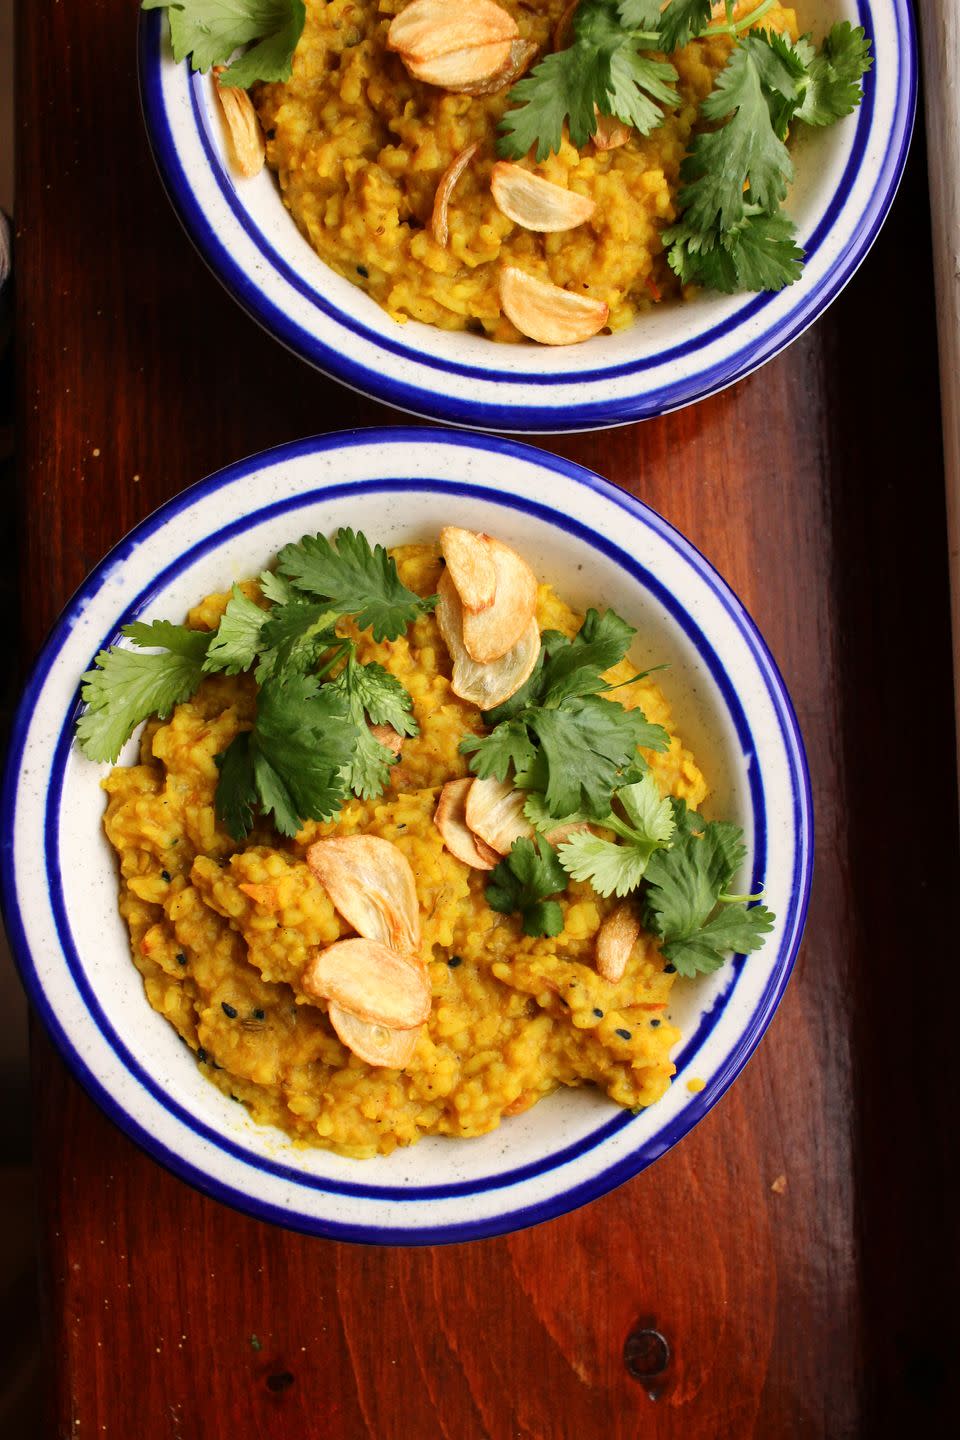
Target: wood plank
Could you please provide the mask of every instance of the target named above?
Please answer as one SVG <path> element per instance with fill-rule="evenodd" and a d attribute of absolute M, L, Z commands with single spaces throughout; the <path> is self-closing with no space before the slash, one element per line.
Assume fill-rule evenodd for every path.
<path fill-rule="evenodd" d="M 847 293 L 818 327 L 756 376 L 692 410 L 623 430 L 537 442 L 592 466 L 653 504 L 705 551 L 754 611 L 791 686 L 810 751 L 819 834 L 811 923 L 797 974 L 768 1037 L 736 1087 L 686 1141 L 644 1175 L 582 1211 L 514 1237 L 437 1250 L 360 1249 L 289 1235 L 227 1211 L 165 1174 L 104 1120 L 35 1033 L 34 1066 L 52 1434 L 70 1436 L 370 1440 L 632 1437 L 856 1436 L 908 1425 L 936 1435 L 956 1409 L 954 1160 L 943 1070 L 959 981 L 942 897 L 956 893 L 957 851 L 942 475 L 923 157 L 918 150 L 889 227 Z M 20 5 L 20 156 L 18 230 L 20 511 L 25 651 L 34 651 L 61 604 L 111 543 L 164 498 L 226 461 L 302 433 L 398 418 L 309 371 L 248 321 L 204 270 L 173 218 L 152 168 L 136 105 L 132 2 Z M 630 1333 L 653 1325 L 667 1337 L 673 1354 L 665 1374 L 643 1384 L 629 1375 L 622 1355 Z"/>
<path fill-rule="evenodd" d="M 960 719 L 960 396 L 956 382 L 960 376 L 960 92 L 956 78 L 960 72 L 960 15 L 952 0 L 930 0 L 920 27 L 924 68 L 927 127 L 936 138 L 928 153 L 929 181 L 941 377 L 945 377 L 942 392 L 942 414 L 947 497 L 947 518 L 950 555 L 956 713 Z"/>

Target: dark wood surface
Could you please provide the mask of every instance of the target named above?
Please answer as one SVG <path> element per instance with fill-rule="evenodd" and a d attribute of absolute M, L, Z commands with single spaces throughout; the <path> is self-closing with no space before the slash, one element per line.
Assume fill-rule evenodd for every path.
<path fill-rule="evenodd" d="M 847 291 L 814 329 L 756 376 L 699 407 L 639 427 L 538 442 L 595 468 L 657 507 L 714 560 L 756 616 L 790 684 L 810 751 L 819 853 L 810 923 L 795 977 L 765 1041 L 733 1090 L 686 1141 L 645 1174 L 580 1212 L 514 1237 L 438 1250 L 362 1249 L 288 1235 L 235 1214 L 172 1179 L 115 1131 L 78 1089 L 35 1026 L 34 1087 L 49 1409 L 44 1436 L 155 1440 L 351 1440 L 771 1437 L 947 1433 L 956 1417 L 956 1148 L 948 1102 L 959 969 L 953 912 L 958 892 L 957 825 L 938 389 L 922 135 L 888 227 Z M 135 7 L 131 0 L 32 0 L 19 6 L 18 417 L 22 640 L 27 660 L 68 595 L 112 542 L 156 504 L 214 468 L 264 446 L 315 431 L 398 419 L 313 372 L 253 326 L 192 253 L 158 185 L 142 129 L 135 84 Z M 652 1323 L 670 1340 L 672 1361 L 655 1383 L 632 1379 L 623 1360 L 628 1335 Z"/>

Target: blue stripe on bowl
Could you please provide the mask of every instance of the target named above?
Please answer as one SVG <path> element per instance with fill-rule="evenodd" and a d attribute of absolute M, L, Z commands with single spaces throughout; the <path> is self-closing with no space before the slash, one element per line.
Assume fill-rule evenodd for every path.
<path fill-rule="evenodd" d="M 141 14 L 140 51 L 141 96 L 148 132 L 161 176 L 187 230 L 203 257 L 249 313 L 297 353 L 346 383 L 406 409 L 448 421 L 510 429 L 572 429 L 623 422 L 665 412 L 712 393 L 749 373 L 796 338 L 839 292 L 870 248 L 896 191 L 909 147 L 916 101 L 916 49 L 912 15 L 907 0 L 893 0 L 899 45 L 896 110 L 887 149 L 853 245 L 822 282 L 805 292 L 800 281 L 795 308 L 753 340 L 720 361 L 672 385 L 656 384 L 625 399 L 545 406 L 461 400 L 371 370 L 318 339 L 265 296 L 236 263 L 211 226 L 191 188 L 177 151 L 162 95 L 163 32 L 160 12 Z M 693 353 L 735 332 L 771 302 L 767 294 L 745 301 L 735 315 L 695 339 L 649 358 L 574 375 L 507 372 L 464 365 L 426 354 L 372 330 L 329 301 L 297 274 L 270 244 L 239 201 L 234 184 L 224 172 L 208 134 L 198 90 L 199 79 L 195 76 L 189 90 L 194 123 L 217 186 L 241 227 L 269 264 L 303 297 L 350 332 L 406 360 L 448 373 L 494 381 L 503 387 L 537 387 L 574 383 L 587 385 L 627 374 L 637 374 Z M 808 259 L 818 251 L 838 219 L 865 155 L 873 116 L 876 82 L 872 71 L 867 75 L 852 148 L 839 187 L 807 243 Z M 872 16 L 868 0 L 858 0 L 858 18 L 872 38 Z"/>
<path fill-rule="evenodd" d="M 315 1233 L 378 1243 L 386 1238 L 424 1244 L 501 1232 L 548 1217 L 544 1206 L 522 1207 L 487 1220 L 455 1226 L 387 1229 L 367 1226 L 337 1226 L 303 1213 L 293 1217 L 214 1179 L 168 1151 L 120 1108 L 73 1048 L 42 991 L 26 945 L 16 894 L 12 842 L 15 794 L 26 728 L 35 702 L 75 614 L 97 588 L 103 571 L 114 570 L 136 545 L 201 496 L 272 463 L 349 444 L 410 444 L 418 440 L 472 446 L 508 454 L 549 467 L 611 499 L 665 539 L 689 562 L 730 614 L 757 660 L 776 711 L 791 767 L 794 812 L 799 816 L 791 918 L 768 985 L 732 1057 L 677 1120 L 615 1166 L 586 1182 L 596 1195 L 645 1166 L 684 1135 L 718 1099 L 758 1042 L 785 985 L 799 942 L 807 903 L 812 845 L 809 787 L 802 744 L 786 691 L 768 651 L 742 607 L 705 559 L 652 511 L 580 467 L 511 442 L 402 430 L 356 432 L 283 446 L 224 470 L 184 492 L 142 523 L 104 559 L 66 607 L 34 669 L 16 717 L 3 794 L 4 841 L 0 858 L 9 930 L 27 990 L 69 1064 L 99 1104 L 130 1135 L 183 1178 L 251 1213 Z M 68 965 L 94 1021 L 126 1067 L 166 1110 L 208 1141 L 252 1166 L 310 1188 L 375 1200 L 423 1201 L 511 1186 L 573 1160 L 632 1122 L 633 1116 L 621 1113 L 574 1145 L 542 1161 L 480 1180 L 435 1187 L 380 1187 L 322 1180 L 265 1160 L 206 1127 L 168 1097 L 136 1061 L 107 1020 L 91 988 L 75 946 L 64 907 L 57 846 L 60 798 L 74 715 L 69 714 L 60 732 L 47 800 L 46 847 L 52 902 Z M 520 497 L 498 495 L 458 482 L 411 480 L 407 487 L 465 494 L 512 505 L 569 530 L 628 570 L 674 615 L 700 651 L 730 707 L 743 749 L 752 751 L 752 739 L 738 699 L 706 638 L 651 576 L 617 548 L 574 523 Z M 334 486 L 278 502 L 225 527 L 169 566 L 128 608 L 123 624 L 164 588 L 174 574 L 209 549 L 267 517 L 349 492 L 403 488 L 404 482 L 380 481 Z M 761 883 L 767 856 L 762 784 L 754 766 L 750 772 L 756 843 L 754 883 Z M 677 1059 L 681 1070 L 705 1042 L 735 989 L 735 979 Z M 579 1186 L 544 1203 L 558 1215 L 586 1197 Z M 733 967 L 737 976 L 744 960 L 739 956 Z"/>

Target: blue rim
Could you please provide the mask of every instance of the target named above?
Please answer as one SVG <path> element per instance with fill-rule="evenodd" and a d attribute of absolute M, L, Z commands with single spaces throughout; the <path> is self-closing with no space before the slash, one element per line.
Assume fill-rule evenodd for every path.
<path fill-rule="evenodd" d="M 0 874 L 9 933 L 25 987 L 68 1064 L 103 1110 L 160 1162 L 202 1190 L 256 1216 L 311 1233 L 374 1243 L 433 1244 L 519 1229 L 565 1211 L 613 1187 L 671 1147 L 711 1109 L 752 1053 L 778 1004 L 795 959 L 808 903 L 812 854 L 812 810 L 805 754 L 791 703 L 770 653 L 738 600 L 698 551 L 647 507 L 581 467 L 514 442 L 435 432 L 404 429 L 357 431 L 284 445 L 228 467 L 187 490 L 145 520 L 110 552 L 65 607 L 31 673 L 15 718 L 2 795 L 4 839 L 0 855 Z M 70 1044 L 42 990 L 26 942 L 16 894 L 12 839 L 17 785 L 25 735 L 35 701 L 78 609 L 99 587 L 102 574 L 122 561 L 136 545 L 197 499 L 254 471 L 296 456 L 358 444 L 411 444 L 419 441 L 464 445 L 510 455 L 550 468 L 614 501 L 657 533 L 687 559 L 730 614 L 757 661 L 776 712 L 791 767 L 799 829 L 793 885 L 796 901 L 770 981 L 737 1047 L 700 1097 L 686 1105 L 673 1124 L 606 1171 L 550 1200 L 482 1220 L 455 1225 L 398 1229 L 339 1224 L 287 1213 L 209 1177 L 161 1145 L 118 1105 Z M 621 1114 L 557 1156 L 490 1179 L 429 1188 L 379 1187 L 318 1180 L 267 1161 L 207 1129 L 156 1089 L 104 1018 L 77 955 L 62 899 L 56 845 L 57 809 L 73 718 L 71 710 L 61 731 L 47 798 L 47 857 L 56 921 L 72 977 L 99 1028 L 126 1068 L 179 1120 L 246 1163 L 309 1187 L 372 1199 L 426 1200 L 508 1186 L 572 1160 L 633 1120 Z M 165 584 L 171 575 L 230 533 L 265 517 L 262 509 L 210 536 L 168 567 L 127 607 L 132 615 Z M 675 603 L 649 575 L 609 543 L 590 533 L 582 537 L 626 568 L 682 621 Z M 703 636 L 701 653 L 732 710 L 742 746 L 752 743 L 741 707 Z M 685 1064 L 704 1042 L 734 992 L 740 961 L 733 981 L 679 1058 Z M 765 834 L 758 777 L 751 775 L 756 841 L 756 879 L 760 877 L 765 863 Z M 529 510 L 578 533 L 583 528 L 520 497 L 481 493 L 483 498 Z M 323 488 L 324 495 L 372 488 L 398 488 L 395 482 L 381 480 Z M 412 487 L 471 493 L 472 488 L 459 482 L 412 480 Z M 310 504 L 310 495 L 303 493 L 265 508 L 271 513 Z"/>
<path fill-rule="evenodd" d="M 141 13 L 139 43 L 140 93 L 147 131 L 161 178 L 184 227 L 208 265 L 250 315 L 289 348 L 327 374 L 402 409 L 442 421 L 504 430 L 555 431 L 602 427 L 650 417 L 689 404 L 740 379 L 777 354 L 813 322 L 850 279 L 874 241 L 897 190 L 909 147 L 916 107 L 917 77 L 915 30 L 909 0 L 893 0 L 898 44 L 897 96 L 893 123 L 874 188 L 858 222 L 855 237 L 840 261 L 817 285 L 799 296 L 795 308 L 755 340 L 688 378 L 616 401 L 602 400 L 564 406 L 501 404 L 452 397 L 368 368 L 310 333 L 265 296 L 231 256 L 194 196 L 177 150 L 162 96 L 163 23 L 160 11 Z M 371 330 L 334 305 L 299 277 L 272 247 L 238 201 L 234 185 L 219 164 L 206 129 L 195 79 L 189 90 L 194 122 L 221 195 L 264 261 L 312 305 L 353 334 L 398 357 L 438 371 L 438 385 L 444 373 L 481 378 L 504 389 L 598 382 L 642 371 L 697 350 L 737 329 L 763 311 L 773 297 L 764 294 L 745 302 L 736 315 L 693 340 L 654 357 L 577 375 L 515 374 L 462 365 L 428 356 L 403 343 Z M 837 220 L 864 158 L 873 114 L 876 80 L 873 70 L 866 77 L 853 145 L 837 191 L 807 244 L 808 259 L 816 253 Z M 868 0 L 858 0 L 858 18 L 872 39 L 871 11 Z"/>

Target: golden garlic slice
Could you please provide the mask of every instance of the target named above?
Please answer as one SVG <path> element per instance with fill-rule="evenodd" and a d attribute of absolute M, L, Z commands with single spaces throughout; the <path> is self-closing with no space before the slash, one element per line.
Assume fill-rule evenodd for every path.
<path fill-rule="evenodd" d="M 421 938 L 419 910 L 413 872 L 407 859 L 395 844 L 380 837 L 365 835 L 352 835 L 316 841 L 306 852 L 307 864 L 328 893 L 335 907 L 360 936 L 412 956 L 418 956 Z"/>
<path fill-rule="evenodd" d="M 260 172 L 265 162 L 265 141 L 258 117 L 249 94 L 244 90 L 237 87 L 221 84 L 220 78 L 226 66 L 213 66 L 214 87 L 220 103 L 230 137 L 235 167 L 244 178 L 251 178 Z"/>
<path fill-rule="evenodd" d="M 523 75 L 539 51 L 539 46 L 533 41 L 518 39 L 510 42 L 509 58 L 506 66 L 487 78 L 458 86 L 457 93 L 463 93 L 476 97 L 482 97 L 496 93 L 511 85 Z"/>
<path fill-rule="evenodd" d="M 534 829 L 524 814 L 525 793 L 506 781 L 499 781 L 493 778 L 476 778 L 467 793 L 465 811 L 466 824 L 473 833 L 501 855 L 509 854 L 515 839 L 534 836 Z"/>
<path fill-rule="evenodd" d="M 363 1021 L 396 1029 L 410 1029 L 423 1023 L 431 1012 L 431 993 L 426 969 L 414 959 L 374 940 L 355 938 L 340 941 L 317 951 L 303 972 L 300 985 L 308 995 L 333 1001 Z"/>
<path fill-rule="evenodd" d="M 497 41 L 510 41 L 518 36 L 518 27 L 512 16 L 492 0 L 418 0 L 412 0 L 390 23 L 387 39 L 387 47 L 404 57 L 419 61 Z"/>
<path fill-rule="evenodd" d="M 410 74 L 421 81 L 455 91 L 487 82 L 511 65 L 511 42 L 518 40 L 519 32 L 513 16 L 491 0 L 473 0 L 465 6 L 458 0 L 414 0 L 389 24 L 387 47 L 397 52 Z"/>
<path fill-rule="evenodd" d="M 595 149 L 599 151 L 605 151 L 621 147 L 631 138 L 632 132 L 631 128 L 614 116 L 601 114 L 595 107 L 597 122 L 597 127 L 592 138 Z"/>
<path fill-rule="evenodd" d="M 469 829 L 466 820 L 466 798 L 475 779 L 469 776 L 446 783 L 442 788 L 434 818 L 434 822 L 448 851 L 471 868 L 487 871 L 491 870 L 499 860 L 499 854 Z"/>
<path fill-rule="evenodd" d="M 479 142 L 475 142 L 459 152 L 442 176 L 436 191 L 431 220 L 431 228 L 434 238 L 439 245 L 446 247 L 449 237 L 448 214 L 449 201 L 457 182 L 478 148 Z"/>
<path fill-rule="evenodd" d="M 634 903 L 628 899 L 617 905 L 605 919 L 597 935 L 596 948 L 596 967 L 599 974 L 612 983 L 617 983 L 622 979 L 627 963 L 640 931 L 640 918 Z"/>
<path fill-rule="evenodd" d="M 333 1000 L 328 1006 L 329 1019 L 338 1037 L 353 1053 L 370 1065 L 403 1070 L 413 1056 L 422 1027 L 398 1029 L 365 1021 Z"/>
<path fill-rule="evenodd" d="M 504 69 L 509 59 L 510 47 L 508 42 L 496 42 L 489 45 L 479 46 L 423 61 L 405 60 L 406 68 L 413 77 L 423 82 L 455 93 L 468 91 L 478 85 L 483 84 Z"/>
<path fill-rule="evenodd" d="M 520 689 L 534 669 L 540 650 L 540 636 L 535 616 L 513 648 L 493 663 L 479 664 L 467 652 L 463 638 L 463 610 L 458 594 L 449 574 L 445 571 L 438 585 L 439 602 L 436 613 L 439 628 L 452 660 L 452 689 L 456 695 L 483 710 L 491 709 L 500 704 Z"/>
<path fill-rule="evenodd" d="M 497 569 L 487 536 L 456 526 L 445 526 L 440 531 L 440 547 L 449 573 L 465 610 L 475 612 L 483 610 L 494 603 L 497 583 Z"/>
<path fill-rule="evenodd" d="M 503 311 L 521 333 L 543 344 L 562 345 L 582 342 L 599 332 L 609 319 L 609 308 L 606 303 L 568 291 L 512 266 L 504 265 L 500 275 L 500 298 Z"/>
<path fill-rule="evenodd" d="M 491 174 L 491 193 L 500 211 L 508 218 L 528 230 L 545 233 L 565 231 L 575 228 L 590 219 L 595 210 L 595 202 L 590 198 L 556 184 L 514 163 L 502 161 L 494 165 Z"/>
<path fill-rule="evenodd" d="M 482 536 L 482 542 L 486 547 L 494 566 L 496 577 L 494 601 L 489 607 L 474 611 L 464 602 L 462 622 L 463 642 L 471 658 L 482 664 L 496 660 L 511 650 L 525 632 L 536 612 L 538 584 L 534 572 L 516 551 L 490 536 Z"/>

